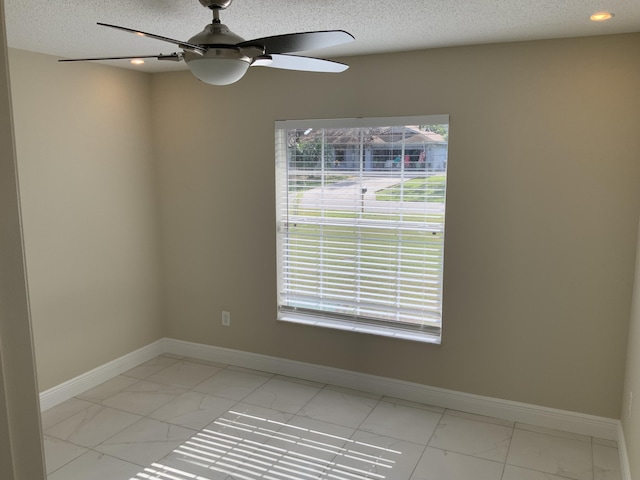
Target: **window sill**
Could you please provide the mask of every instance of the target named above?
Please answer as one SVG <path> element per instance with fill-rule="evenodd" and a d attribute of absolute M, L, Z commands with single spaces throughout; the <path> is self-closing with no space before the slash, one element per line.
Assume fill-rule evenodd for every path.
<path fill-rule="evenodd" d="M 388 326 L 367 325 L 343 320 L 334 320 L 326 318 L 310 318 L 306 316 L 299 316 L 289 313 L 281 313 L 278 318 L 279 321 L 312 326 L 376 335 L 386 337 L 432 344 L 441 344 L 441 335 L 431 332 L 405 330 Z"/>

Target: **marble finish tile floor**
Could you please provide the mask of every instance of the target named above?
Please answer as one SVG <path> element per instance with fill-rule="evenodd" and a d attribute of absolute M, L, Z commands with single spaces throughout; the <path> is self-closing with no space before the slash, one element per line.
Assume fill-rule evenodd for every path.
<path fill-rule="evenodd" d="M 164 354 L 43 413 L 45 456 L 49 480 L 317 480 L 622 480 L 615 442 L 445 409 L 304 380 Z"/>

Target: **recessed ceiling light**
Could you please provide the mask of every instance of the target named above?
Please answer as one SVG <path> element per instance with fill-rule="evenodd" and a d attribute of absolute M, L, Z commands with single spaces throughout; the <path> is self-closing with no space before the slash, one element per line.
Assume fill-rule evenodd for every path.
<path fill-rule="evenodd" d="M 596 12 L 589 17 L 593 21 L 603 21 L 611 19 L 614 15 L 613 13 L 607 12 Z"/>
<path fill-rule="evenodd" d="M 145 63 L 146 62 L 142 59 L 134 59 L 130 60 L 130 63 L 136 65 L 141 65 Z"/>

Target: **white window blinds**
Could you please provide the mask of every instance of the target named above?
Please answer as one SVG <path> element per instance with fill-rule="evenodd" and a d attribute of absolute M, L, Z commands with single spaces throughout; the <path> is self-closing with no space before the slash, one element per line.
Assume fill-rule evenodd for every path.
<path fill-rule="evenodd" d="M 289 121 L 276 123 L 278 267 L 278 319 L 438 343 L 440 338 L 448 133 L 448 116 Z"/>

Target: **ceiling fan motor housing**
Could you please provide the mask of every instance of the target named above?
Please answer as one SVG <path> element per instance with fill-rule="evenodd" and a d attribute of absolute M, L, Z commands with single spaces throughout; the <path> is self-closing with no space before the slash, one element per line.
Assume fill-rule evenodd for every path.
<path fill-rule="evenodd" d="M 232 46 L 245 41 L 244 39 L 231 31 L 226 25 L 214 22 L 214 23 L 208 25 L 200 32 L 189 39 L 189 43 L 203 46 L 216 45 L 227 45 Z"/>
<path fill-rule="evenodd" d="M 202 5 L 213 10 L 217 10 L 226 9 L 232 2 L 232 0 L 199 0 Z"/>

